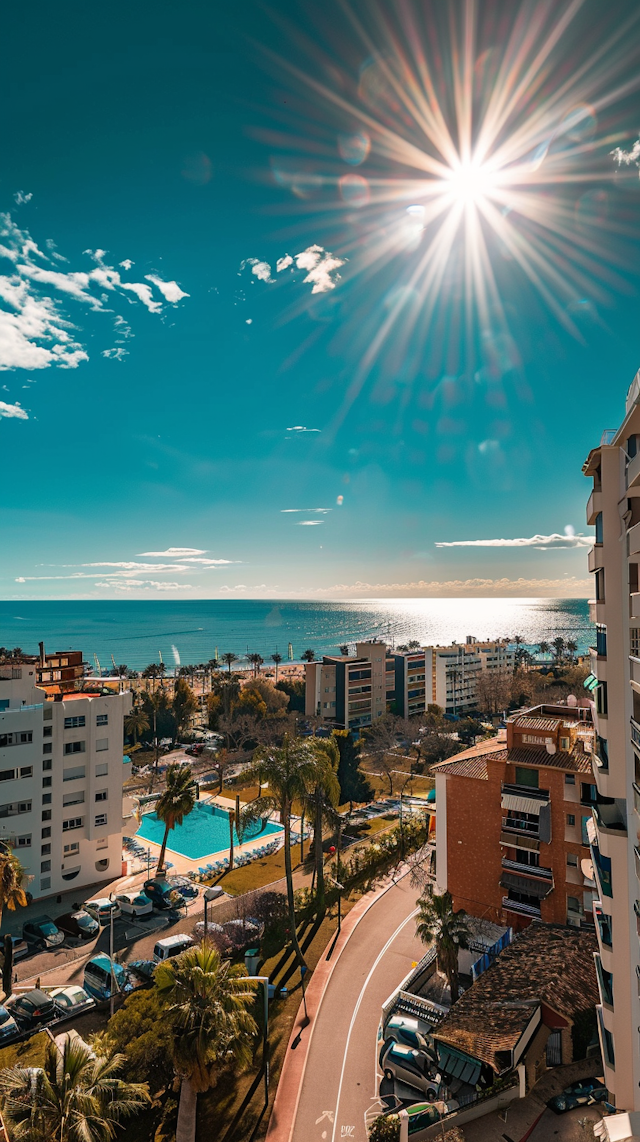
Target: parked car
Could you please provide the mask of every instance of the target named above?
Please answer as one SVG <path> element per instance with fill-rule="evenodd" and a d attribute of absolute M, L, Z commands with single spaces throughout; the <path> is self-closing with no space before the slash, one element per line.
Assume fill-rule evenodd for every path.
<path fill-rule="evenodd" d="M 392 1039 L 398 1043 L 429 1053 L 431 1046 L 428 1025 L 415 1018 L 407 1016 L 395 1015 L 390 1018 L 386 1026 L 384 1035 L 385 1041 Z"/>
<path fill-rule="evenodd" d="M 122 993 L 131 990 L 131 983 L 124 967 L 111 959 L 104 953 L 100 953 L 89 960 L 85 967 L 83 983 L 84 989 L 89 995 L 98 1000 L 110 999 L 111 995 L 111 990 L 114 983 L 114 994 Z"/>
<path fill-rule="evenodd" d="M 117 901 L 120 906 L 121 913 L 125 915 L 130 915 L 134 918 L 151 914 L 153 910 L 153 901 L 143 892 L 138 893 L 132 892 L 122 894 L 117 896 Z"/>
<path fill-rule="evenodd" d="M 24 939 L 29 946 L 40 950 L 53 948 L 59 946 L 64 940 L 64 933 L 60 931 L 51 918 L 47 916 L 42 916 L 24 923 L 22 933 Z"/>
<path fill-rule="evenodd" d="M 185 754 L 196 757 L 201 755 L 204 751 L 204 744 L 195 744 L 188 746 L 185 750 Z"/>
<path fill-rule="evenodd" d="M 53 988 L 49 994 L 59 1011 L 59 1016 L 75 1016 L 95 1006 L 95 1000 L 81 987 L 77 985 L 70 985 L 63 987 Z"/>
<path fill-rule="evenodd" d="M 102 898 L 97 898 L 86 902 L 82 907 L 91 916 L 98 920 L 99 924 L 103 926 L 109 923 L 112 912 L 114 920 L 119 918 L 121 914 L 120 904 L 116 900 L 112 901 L 107 897 Z"/>
<path fill-rule="evenodd" d="M 384 1042 L 379 1059 L 386 1080 L 397 1079 L 421 1091 L 428 1102 L 433 1102 L 438 1098 L 441 1076 L 435 1071 L 432 1061 L 426 1053 L 392 1041 Z"/>
<path fill-rule="evenodd" d="M 129 972 L 142 981 L 146 983 L 152 983 L 155 970 L 157 963 L 153 960 L 137 960 L 127 963 L 127 968 Z"/>
<path fill-rule="evenodd" d="M 191 882 L 187 877 L 176 875 L 167 878 L 167 883 L 185 899 L 193 899 L 197 898 L 199 894 L 198 887 Z"/>
<path fill-rule="evenodd" d="M 65 934 L 73 936 L 86 940 L 93 938 L 98 935 L 100 928 L 99 921 L 87 911 L 83 908 L 63 915 L 56 920 L 57 925 Z"/>
<path fill-rule="evenodd" d="M 48 994 L 37 988 L 22 994 L 17 995 L 12 1003 L 10 1011 L 22 1031 L 51 1021 L 56 1018 L 57 1010 L 55 1003 Z"/>
<path fill-rule="evenodd" d="M 155 908 L 163 912 L 185 903 L 184 898 L 181 893 L 175 890 L 171 882 L 161 878 L 155 878 L 145 882 L 143 888 L 144 893 L 150 898 Z"/>
<path fill-rule="evenodd" d="M 4 1006 L 0 1006 L 0 1043 L 5 1043 L 20 1033 L 20 1029 L 12 1013 Z"/>
<path fill-rule="evenodd" d="M 568 1086 L 558 1095 L 548 1100 L 546 1105 L 557 1114 L 564 1113 L 579 1106 L 590 1105 L 606 1101 L 607 1097 L 607 1090 L 602 1080 L 597 1078 L 589 1078 L 576 1081 Z"/>
<path fill-rule="evenodd" d="M 192 946 L 194 942 L 191 936 L 184 934 L 178 934 L 160 940 L 154 945 L 153 957 L 156 964 L 178 955 Z"/>

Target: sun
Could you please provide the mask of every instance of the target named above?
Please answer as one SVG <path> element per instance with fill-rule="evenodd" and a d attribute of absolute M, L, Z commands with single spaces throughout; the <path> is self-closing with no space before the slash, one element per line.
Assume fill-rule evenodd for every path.
<path fill-rule="evenodd" d="M 489 167 L 473 160 L 469 161 L 451 169 L 449 173 L 443 180 L 443 190 L 451 197 L 452 203 L 457 203 L 467 207 L 476 205 L 489 194 L 496 184 L 495 173 L 491 171 Z"/>

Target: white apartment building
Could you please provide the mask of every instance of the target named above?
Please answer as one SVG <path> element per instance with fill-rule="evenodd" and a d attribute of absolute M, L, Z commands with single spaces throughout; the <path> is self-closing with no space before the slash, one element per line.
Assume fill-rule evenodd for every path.
<path fill-rule="evenodd" d="M 472 636 L 467 636 L 465 644 L 424 647 L 427 703 L 435 703 L 444 709 L 447 714 L 462 715 L 478 707 L 478 679 L 482 674 L 507 676 L 513 674 L 515 662 L 514 652 L 506 640 L 488 641 L 479 641 Z"/>
<path fill-rule="evenodd" d="M 356 729 L 368 725 L 386 713 L 395 695 L 395 661 L 384 643 L 373 641 L 356 644 L 356 656 L 325 656 L 322 661 L 307 664 L 305 671 L 305 711 L 307 715 L 317 716 L 332 722 L 339 728 Z"/>
<path fill-rule="evenodd" d="M 29 876 L 28 890 L 35 899 L 90 885 L 120 875 L 121 866 L 123 759 L 123 718 L 131 707 L 131 693 L 111 694 L 66 693 L 61 700 L 47 700 L 47 694 L 35 685 L 36 663 L 0 663 L 0 839 L 10 843 Z"/>
<path fill-rule="evenodd" d="M 595 528 L 595 543 L 587 560 L 595 581 L 596 646 L 591 650 L 591 676 L 587 681 L 595 701 L 596 748 L 593 757 L 597 795 L 588 827 L 598 898 L 594 903 L 598 949 L 596 964 L 600 994 L 597 1012 L 605 1080 L 612 1101 L 620 1109 L 640 1111 L 640 803 L 640 372 L 628 392 L 625 418 L 619 430 L 604 432 L 599 446 L 591 451 L 582 471 L 593 480 L 593 490 L 587 504 L 587 523 Z"/>

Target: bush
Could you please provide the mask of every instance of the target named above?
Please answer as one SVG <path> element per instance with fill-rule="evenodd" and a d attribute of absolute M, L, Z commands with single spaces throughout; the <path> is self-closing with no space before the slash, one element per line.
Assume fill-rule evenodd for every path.
<path fill-rule="evenodd" d="M 396 1114 L 389 1115 L 381 1115 L 374 1119 L 369 1128 L 369 1138 L 370 1142 L 399 1142 L 400 1138 L 400 1117 Z"/>
<path fill-rule="evenodd" d="M 137 989 L 126 1000 L 122 1008 L 110 1019 L 106 1031 L 100 1036 L 100 1046 L 109 1053 L 122 1052 L 126 1057 L 125 1073 L 128 1081 L 141 1082 L 148 1081 L 152 1094 L 171 1085 L 174 1076 L 172 1062 L 172 1036 L 168 1022 L 164 1016 L 164 1009 L 155 989 Z"/>

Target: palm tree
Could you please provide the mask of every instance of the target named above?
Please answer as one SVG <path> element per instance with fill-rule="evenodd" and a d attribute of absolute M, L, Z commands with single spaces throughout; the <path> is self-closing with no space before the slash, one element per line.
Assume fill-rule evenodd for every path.
<path fill-rule="evenodd" d="M 232 670 L 232 664 L 238 660 L 238 656 L 232 652 L 227 652 L 222 655 L 222 661 L 228 666 L 229 674 L 231 674 Z"/>
<path fill-rule="evenodd" d="M 409 641 L 408 646 L 409 650 L 415 650 L 420 649 L 420 644 L 418 640 L 413 640 Z"/>
<path fill-rule="evenodd" d="M 158 676 L 158 669 L 157 664 L 151 663 L 143 669 L 142 674 L 143 679 L 152 681 L 152 693 L 153 691 L 153 682 Z M 146 686 L 145 689 L 149 689 Z"/>
<path fill-rule="evenodd" d="M 84 1040 L 66 1033 L 60 1046 L 52 1039 L 46 1042 L 44 1065 L 40 1068 L 14 1066 L 0 1072 L 0 1094 L 3 1114 L 15 1142 L 107 1142 L 114 1137 L 123 1120 L 137 1113 L 151 1101 L 146 1084 L 127 1082 L 116 1077 L 125 1062 L 125 1055 L 115 1055 L 109 1059 L 96 1056 Z"/>
<path fill-rule="evenodd" d="M 566 643 L 566 649 L 570 656 L 573 663 L 576 652 L 578 649 L 577 643 L 573 640 L 568 640 Z"/>
<path fill-rule="evenodd" d="M 541 654 L 546 654 L 550 651 L 550 646 L 548 642 L 543 640 L 538 645 L 538 649 Z"/>
<path fill-rule="evenodd" d="M 557 665 L 562 660 L 565 650 L 565 641 L 560 635 L 551 642 L 554 649 L 554 659 Z"/>
<path fill-rule="evenodd" d="M 163 870 L 166 848 L 169 832 L 177 825 L 181 825 L 183 820 L 193 809 L 196 798 L 194 785 L 190 768 L 187 764 L 171 763 L 167 769 L 165 790 L 157 803 L 155 810 L 157 816 L 165 825 L 165 831 L 162 843 L 157 869 L 157 875 L 161 874 Z"/>
<path fill-rule="evenodd" d="M 0 842 L 0 922 L 5 908 L 14 911 L 19 907 L 25 907 L 28 902 L 27 894 L 24 885 L 26 881 L 26 873 L 22 865 L 9 846 L 5 842 Z"/>
<path fill-rule="evenodd" d="M 301 658 L 304 661 L 311 663 L 315 658 L 315 651 L 312 649 L 307 649 L 302 653 Z"/>
<path fill-rule="evenodd" d="M 220 667 L 220 663 L 216 658 L 212 658 L 208 660 L 206 665 L 209 672 L 210 680 L 210 686 L 212 689 L 213 683 L 213 678 L 215 673 Z"/>
<path fill-rule="evenodd" d="M 134 744 L 137 744 L 139 737 L 150 729 L 149 719 L 146 712 L 140 707 L 134 707 L 124 720 L 125 735 L 133 737 Z"/>
<path fill-rule="evenodd" d="M 339 647 L 341 655 L 345 656 L 345 657 L 349 655 L 349 648 L 348 644 L 343 644 Z"/>
<path fill-rule="evenodd" d="M 255 652 L 251 652 L 246 655 L 246 658 L 252 668 L 253 676 L 256 677 L 258 672 L 259 666 L 263 661 L 259 653 Z"/>
<path fill-rule="evenodd" d="M 334 739 L 314 738 L 311 744 L 318 758 L 317 772 L 313 788 L 306 798 L 307 815 L 313 819 L 314 839 L 314 857 L 316 880 L 317 905 L 319 911 L 324 911 L 324 859 L 322 843 L 323 824 L 336 829 L 340 820 L 337 811 L 340 794 L 340 788 L 337 776 L 337 770 L 339 759 L 339 750 Z"/>
<path fill-rule="evenodd" d="M 173 1060 L 175 1070 L 181 1081 L 176 1138 L 176 1142 L 195 1142 L 197 1095 L 213 1086 L 213 1070 L 217 1064 L 226 1063 L 231 1055 L 240 1063 L 250 1061 L 252 1043 L 258 1028 L 250 1012 L 255 1000 L 255 983 L 247 979 L 246 967 L 223 960 L 210 943 L 203 941 L 182 954 L 159 965 L 154 976 L 159 997 L 167 1003 L 166 1011 L 173 1033 Z"/>
<path fill-rule="evenodd" d="M 457 1001 L 459 993 L 458 968 L 458 949 L 468 949 L 471 933 L 464 910 L 454 911 L 451 893 L 447 891 L 441 895 L 433 894 L 418 900 L 419 911 L 416 926 L 416 933 L 425 944 L 435 943 L 438 970 L 445 975 L 449 984 L 452 1004 Z"/>
<path fill-rule="evenodd" d="M 290 846 L 290 819 L 295 802 L 303 803 L 318 779 L 319 762 L 317 753 L 309 742 L 292 741 L 285 735 L 282 746 L 278 748 L 268 747 L 257 753 L 254 762 L 245 775 L 248 784 L 256 783 L 268 789 L 268 794 L 263 794 L 248 804 L 247 810 L 254 818 L 265 817 L 274 810 L 279 812 L 284 831 L 284 849 L 290 931 L 298 962 L 301 966 L 305 963 L 297 940 Z"/>
<path fill-rule="evenodd" d="M 283 659 L 282 655 L 275 651 L 271 656 L 271 660 L 275 663 L 275 680 L 276 686 L 278 679 L 278 668 Z"/>

